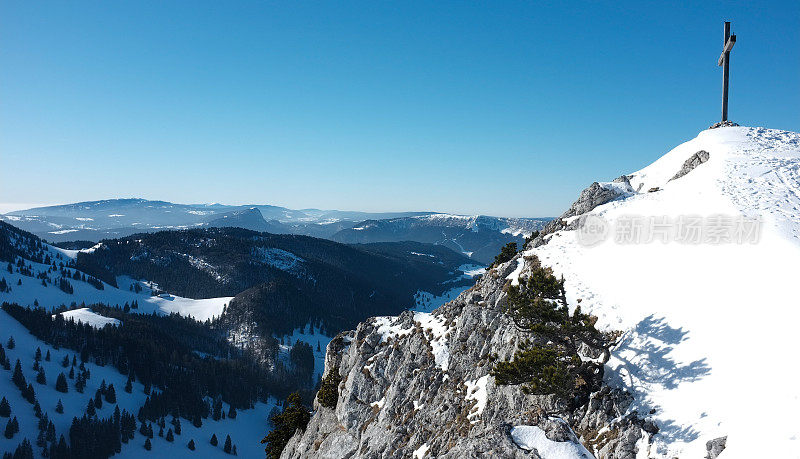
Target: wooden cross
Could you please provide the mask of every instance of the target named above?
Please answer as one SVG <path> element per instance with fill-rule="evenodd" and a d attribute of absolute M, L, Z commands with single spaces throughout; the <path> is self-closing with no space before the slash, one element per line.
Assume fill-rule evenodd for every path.
<path fill-rule="evenodd" d="M 736 35 L 730 35 L 730 22 L 724 22 L 724 47 L 718 61 L 718 66 L 723 66 L 723 82 L 722 105 L 722 120 L 723 122 L 728 120 L 728 92 L 729 70 L 730 52 L 736 41 Z"/>

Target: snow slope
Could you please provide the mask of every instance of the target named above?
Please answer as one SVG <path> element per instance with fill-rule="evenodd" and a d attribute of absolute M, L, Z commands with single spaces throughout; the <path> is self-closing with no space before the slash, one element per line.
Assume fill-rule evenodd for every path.
<path fill-rule="evenodd" d="M 0 274 L 11 287 L 11 292 L 0 292 L 0 301 L 14 302 L 23 306 L 32 306 L 36 303 L 43 308 L 52 309 L 62 305 L 70 306 L 73 302 L 79 305 L 84 304 L 102 303 L 113 306 L 137 301 L 139 305 L 137 312 L 165 314 L 175 313 L 202 321 L 218 316 L 233 297 L 224 297 L 204 299 L 191 299 L 172 295 L 160 296 L 151 296 L 151 289 L 148 283 L 137 281 L 125 276 L 117 277 L 118 289 L 103 282 L 104 290 L 99 290 L 85 282 L 75 281 L 70 282 L 74 290 L 72 294 L 65 293 L 55 285 L 43 286 L 40 280 L 17 273 L 9 273 L 3 269 Z M 34 273 L 47 270 L 49 266 L 26 260 L 26 265 L 31 265 Z M 139 284 L 143 289 L 138 293 L 128 290 L 132 284 Z M 20 280 L 23 285 L 17 285 Z"/>
<path fill-rule="evenodd" d="M 101 329 L 107 325 L 118 326 L 122 322 L 119 320 L 103 316 L 94 312 L 88 308 L 80 308 L 77 309 L 66 311 L 60 314 L 67 320 L 73 320 L 77 322 L 88 324 L 95 328 Z"/>
<path fill-rule="evenodd" d="M 761 128 L 731 127 L 704 131 L 643 169 L 628 176 L 635 192 L 599 207 L 590 212 L 609 224 L 609 237 L 594 247 L 580 244 L 577 231 L 556 231 L 547 244 L 528 250 L 525 255 L 534 254 L 566 279 L 567 298 L 572 307 L 579 305 L 599 317 L 599 326 L 626 332 L 608 364 L 608 383 L 626 388 L 636 396 L 633 408 L 646 415 L 649 411 L 661 430 L 640 457 L 705 458 L 707 441 L 727 435 L 727 447 L 721 457 L 800 457 L 800 392 L 798 380 L 796 327 L 800 320 L 798 289 L 800 250 L 800 134 Z M 697 216 L 713 221 L 716 215 L 762 219 L 758 242 L 688 244 L 675 242 L 615 243 L 616 231 L 631 216 L 679 219 L 683 216 Z M 670 181 L 686 160 L 702 149 L 710 153 L 710 159 L 679 179 Z"/>
<path fill-rule="evenodd" d="M 11 380 L 14 364 L 19 358 L 25 379 L 32 383 L 42 410 L 46 412 L 55 425 L 57 437 L 63 434 L 67 439 L 73 416 L 82 414 L 90 397 L 94 396 L 102 381 L 114 385 L 117 398 L 117 404 L 104 403 L 98 411 L 98 417 L 108 417 L 113 414 L 115 405 L 135 414 L 146 399 L 142 384 L 134 381 L 132 393 L 124 392 L 127 377 L 111 366 L 99 366 L 89 362 L 85 364 L 91 373 L 83 393 L 78 393 L 74 387 L 74 380 L 68 379 L 69 390 L 66 394 L 55 391 L 55 383 L 59 372 L 69 373 L 61 365 L 64 356 L 72 357 L 76 352 L 66 349 L 57 350 L 30 334 L 23 326 L 4 311 L 0 309 L 0 337 L 12 366 L 8 372 L 0 368 L 0 394 L 8 399 L 12 409 L 12 416 L 16 416 L 20 425 L 20 431 L 10 440 L 0 434 L 0 453 L 14 450 L 24 437 L 35 444 L 38 420 L 34 415 L 33 406 L 23 399 L 20 392 Z M 143 447 L 144 437 L 137 432 L 134 439 L 122 448 L 121 457 L 230 457 L 221 450 L 226 435 L 230 435 L 240 457 L 263 457 L 263 446 L 259 442 L 269 429 L 267 419 L 271 410 L 277 405 L 274 399 L 269 399 L 268 403 L 257 403 L 253 409 L 239 410 L 236 419 L 224 419 L 216 422 L 211 418 L 204 419 L 201 427 L 197 428 L 185 419 L 181 419 L 182 435 L 176 435 L 173 444 L 156 435 L 153 440 L 153 451 L 147 452 Z M 43 355 L 50 351 L 51 361 L 41 360 L 48 381 L 44 386 L 36 383 L 36 372 L 32 368 L 36 347 L 41 349 Z M 221 441 L 217 448 L 209 444 L 209 440 L 214 432 Z M 56 413 L 55 408 L 59 398 L 64 406 L 64 414 Z M 190 438 L 195 440 L 196 449 L 193 453 L 186 446 Z M 5 344 L 12 335 L 15 341 L 15 349 L 9 349 Z M 34 447 L 34 454 L 38 457 L 41 449 Z M 223 403 L 223 409 L 226 413 L 230 407 Z M 8 419 L 0 418 L 4 426 Z"/>

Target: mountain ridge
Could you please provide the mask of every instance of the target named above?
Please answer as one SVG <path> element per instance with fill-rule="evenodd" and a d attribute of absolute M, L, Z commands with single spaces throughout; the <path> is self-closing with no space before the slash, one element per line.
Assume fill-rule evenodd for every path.
<path fill-rule="evenodd" d="M 800 196 L 796 186 L 800 165 L 800 134 L 761 128 L 725 127 L 704 131 L 645 168 L 612 182 L 594 182 L 562 217 L 550 223 L 521 253 L 489 270 L 472 288 L 430 314 L 408 312 L 396 317 L 370 319 L 334 338 L 327 348 L 325 373 L 338 375 L 337 400 L 333 408 L 316 401 L 309 426 L 290 440 L 281 457 L 376 457 L 387 454 L 421 457 L 547 457 L 555 451 L 573 451 L 563 457 L 654 458 L 689 457 L 778 457 L 797 449 L 796 390 L 793 386 L 793 326 L 800 313 L 786 299 L 793 298 L 790 261 L 799 258 Z M 565 302 L 570 311 L 590 312 L 601 329 L 618 333 L 600 388 L 576 408 L 560 405 L 552 395 L 525 394 L 518 385 L 500 385 L 492 375 L 495 361 L 509 360 L 526 339 L 542 339 L 515 327 L 506 310 L 510 289 L 530 279 L 541 266 L 553 269 L 553 275 L 564 278 Z M 764 221 L 758 242 L 687 244 L 618 241 L 610 230 L 602 241 L 587 240 L 586 221 L 615 225 L 631 215 L 678 218 L 682 215 L 701 215 L 713 219 L 720 214 Z M 757 360 L 773 371 L 769 379 L 749 368 Z M 734 402 L 755 388 L 764 388 L 744 406 Z M 757 304 L 773 304 L 774 312 L 753 311 Z M 706 162 L 691 161 L 701 150 L 709 153 Z M 688 161 L 695 166 L 673 181 Z M 587 353 L 581 359 L 597 358 Z"/>

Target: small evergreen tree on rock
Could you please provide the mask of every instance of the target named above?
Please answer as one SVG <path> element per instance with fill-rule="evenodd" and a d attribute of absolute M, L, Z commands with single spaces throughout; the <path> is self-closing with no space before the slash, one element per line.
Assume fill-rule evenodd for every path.
<path fill-rule="evenodd" d="M 341 381 L 341 378 L 339 374 L 339 368 L 338 367 L 331 369 L 322 381 L 319 390 L 317 394 L 317 398 L 321 405 L 331 409 L 335 408 L 338 401 L 338 386 Z"/>
<path fill-rule="evenodd" d="M 587 400 L 589 393 L 598 389 L 602 383 L 604 365 L 610 359 L 610 348 L 615 335 L 601 332 L 595 328 L 596 317 L 582 313 L 579 306 L 571 315 L 567 306 L 563 279 L 555 278 L 552 269 L 541 266 L 537 260 L 533 260 L 530 277 L 520 282 L 520 286 L 509 286 L 504 311 L 511 316 L 517 328 L 530 333 L 532 338 L 522 344 L 511 361 L 498 362 L 491 371 L 498 385 L 521 385 L 524 393 L 542 395 L 553 394 L 575 406 L 580 405 Z M 583 360 L 577 351 L 586 347 L 602 358 Z"/>
<path fill-rule="evenodd" d="M 496 256 L 494 261 L 490 266 L 490 268 L 501 264 L 511 260 L 516 255 L 518 251 L 516 242 L 510 242 L 503 246 L 500 253 Z"/>
<path fill-rule="evenodd" d="M 260 441 L 265 445 L 265 450 L 267 459 L 279 459 L 284 448 L 297 429 L 304 431 L 310 420 L 310 415 L 308 409 L 302 403 L 300 393 L 296 392 L 289 395 L 285 404 L 283 412 L 272 415 L 270 420 L 274 428 Z"/>

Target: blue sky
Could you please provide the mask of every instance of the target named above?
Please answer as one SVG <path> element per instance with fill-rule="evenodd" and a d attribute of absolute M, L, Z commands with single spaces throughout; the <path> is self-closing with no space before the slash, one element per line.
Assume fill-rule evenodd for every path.
<path fill-rule="evenodd" d="M 562 212 L 586 185 L 641 168 L 720 118 L 721 69 L 715 65 L 722 46 L 722 22 L 730 19 L 738 39 L 732 58 L 730 118 L 742 124 L 800 131 L 800 2 L 553 2 L 181 2 L 20 2 L 4 0 L 0 5 L 0 203 L 57 203 L 131 196 L 182 202 L 267 203 L 297 208 L 315 207 L 361 210 L 427 210 L 517 216 L 552 216 Z"/>

